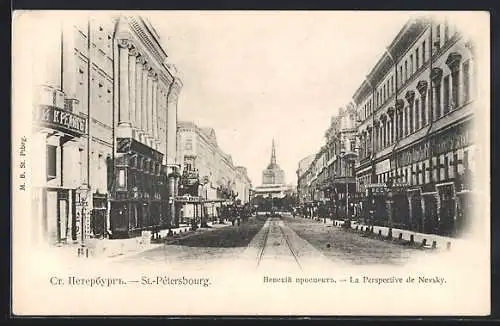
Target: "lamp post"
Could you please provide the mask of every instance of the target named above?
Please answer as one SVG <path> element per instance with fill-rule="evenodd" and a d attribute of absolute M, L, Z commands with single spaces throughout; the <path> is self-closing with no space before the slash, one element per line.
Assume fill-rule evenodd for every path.
<path fill-rule="evenodd" d="M 387 198 L 386 202 L 388 213 L 388 228 L 389 226 L 388 237 L 390 239 L 392 239 L 392 223 L 393 217 L 392 206 L 394 201 L 393 200 L 393 194 L 392 190 L 393 184 L 393 180 L 390 176 L 386 182 L 387 191 Z"/>
<path fill-rule="evenodd" d="M 86 214 L 87 198 L 89 192 L 89 188 L 87 184 L 82 184 L 78 189 L 79 196 L 79 200 L 81 207 L 81 220 L 80 224 L 81 230 L 80 229 L 81 237 L 81 241 L 80 246 L 78 249 L 78 256 L 84 256 L 88 257 L 88 248 L 86 248 L 85 243 L 85 227 L 86 217 L 85 219 Z"/>

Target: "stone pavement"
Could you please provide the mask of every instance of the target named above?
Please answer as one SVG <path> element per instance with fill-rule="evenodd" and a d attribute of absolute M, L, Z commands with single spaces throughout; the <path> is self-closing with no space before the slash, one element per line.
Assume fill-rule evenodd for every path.
<path fill-rule="evenodd" d="M 125 239 L 87 239 L 85 243 L 88 250 L 88 254 L 89 258 L 102 258 L 111 259 L 111 260 L 124 258 L 128 256 L 137 254 L 164 245 L 162 242 L 157 243 L 151 241 L 151 232 L 143 232 L 143 236 Z M 71 257 L 77 257 L 78 253 L 79 243 L 67 244 L 56 247 L 58 252 L 58 256 Z M 185 224 L 171 229 L 174 235 L 181 235 L 188 232 L 191 227 Z M 209 227 L 216 228 L 225 227 L 231 225 L 230 223 L 222 224 L 216 224 L 212 222 L 208 222 Z M 167 238 L 168 229 L 164 229 L 159 232 L 159 234 L 162 239 Z M 212 229 L 200 228 L 196 232 L 205 232 Z"/>

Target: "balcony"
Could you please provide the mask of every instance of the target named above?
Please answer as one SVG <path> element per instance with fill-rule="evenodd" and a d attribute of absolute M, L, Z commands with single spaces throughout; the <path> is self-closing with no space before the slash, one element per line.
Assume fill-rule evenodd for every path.
<path fill-rule="evenodd" d="M 59 90 L 49 86 L 40 86 L 37 93 L 35 105 L 33 112 L 33 122 L 36 127 L 39 127 L 51 129 L 73 137 L 79 137 L 87 133 L 87 119 L 75 114 L 67 108 L 64 93 Z"/>

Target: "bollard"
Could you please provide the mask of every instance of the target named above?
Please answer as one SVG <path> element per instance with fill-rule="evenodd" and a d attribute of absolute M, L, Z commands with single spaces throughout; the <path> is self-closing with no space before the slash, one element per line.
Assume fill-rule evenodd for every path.
<path fill-rule="evenodd" d="M 392 239 L 392 228 L 389 228 L 388 237 L 388 239 Z"/>
<path fill-rule="evenodd" d="M 450 250 L 451 248 L 451 242 L 447 242 L 446 248 L 448 249 L 446 250 Z"/>
<path fill-rule="evenodd" d="M 378 234 L 381 238 L 382 234 L 382 230 L 379 229 L 378 232 Z"/>
<path fill-rule="evenodd" d="M 432 249 L 436 249 L 437 248 L 437 244 L 435 240 L 432 242 Z"/>
<path fill-rule="evenodd" d="M 401 241 L 403 236 L 401 232 L 400 232 L 398 236 L 398 240 Z"/>
<path fill-rule="evenodd" d="M 412 235 L 414 234 L 410 235 L 410 239 L 409 242 L 410 240 L 410 245 L 413 245 L 414 243 L 414 235 Z"/>

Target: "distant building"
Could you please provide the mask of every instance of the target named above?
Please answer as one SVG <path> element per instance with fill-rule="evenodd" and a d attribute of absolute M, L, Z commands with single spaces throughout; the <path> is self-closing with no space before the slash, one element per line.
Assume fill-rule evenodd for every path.
<path fill-rule="evenodd" d="M 276 154 L 274 138 L 272 142 L 272 147 L 270 163 L 267 167 L 263 172 L 262 177 L 262 184 L 266 185 L 285 184 L 285 175 L 283 170 L 279 166 L 276 161 Z"/>
<path fill-rule="evenodd" d="M 269 164 L 262 174 L 262 185 L 255 188 L 254 196 L 261 196 L 265 198 L 282 198 L 294 188 L 289 185 L 285 185 L 285 174 L 284 172 L 277 163 L 276 156 L 276 151 L 274 139 L 273 138 L 272 145 L 270 162 Z"/>
<path fill-rule="evenodd" d="M 308 190 L 308 184 L 310 180 L 310 173 L 307 173 L 309 168 L 314 160 L 316 155 L 312 154 L 299 161 L 298 168 L 296 172 L 297 176 L 297 195 L 299 203 L 302 204 L 310 199 L 308 195 L 309 191 Z"/>
<path fill-rule="evenodd" d="M 222 202 L 238 201 L 242 204 L 249 202 L 251 182 L 248 177 L 246 168 L 234 165 L 231 156 L 223 151 L 218 145 L 215 131 L 213 128 L 201 127 L 190 121 L 178 121 L 178 151 L 177 155 L 182 166 L 183 173 L 188 174 L 195 174 L 198 182 L 201 186 L 198 192 L 194 193 L 193 195 L 204 201 L 209 217 L 215 217 L 217 213 L 217 207 L 220 207 Z"/>

